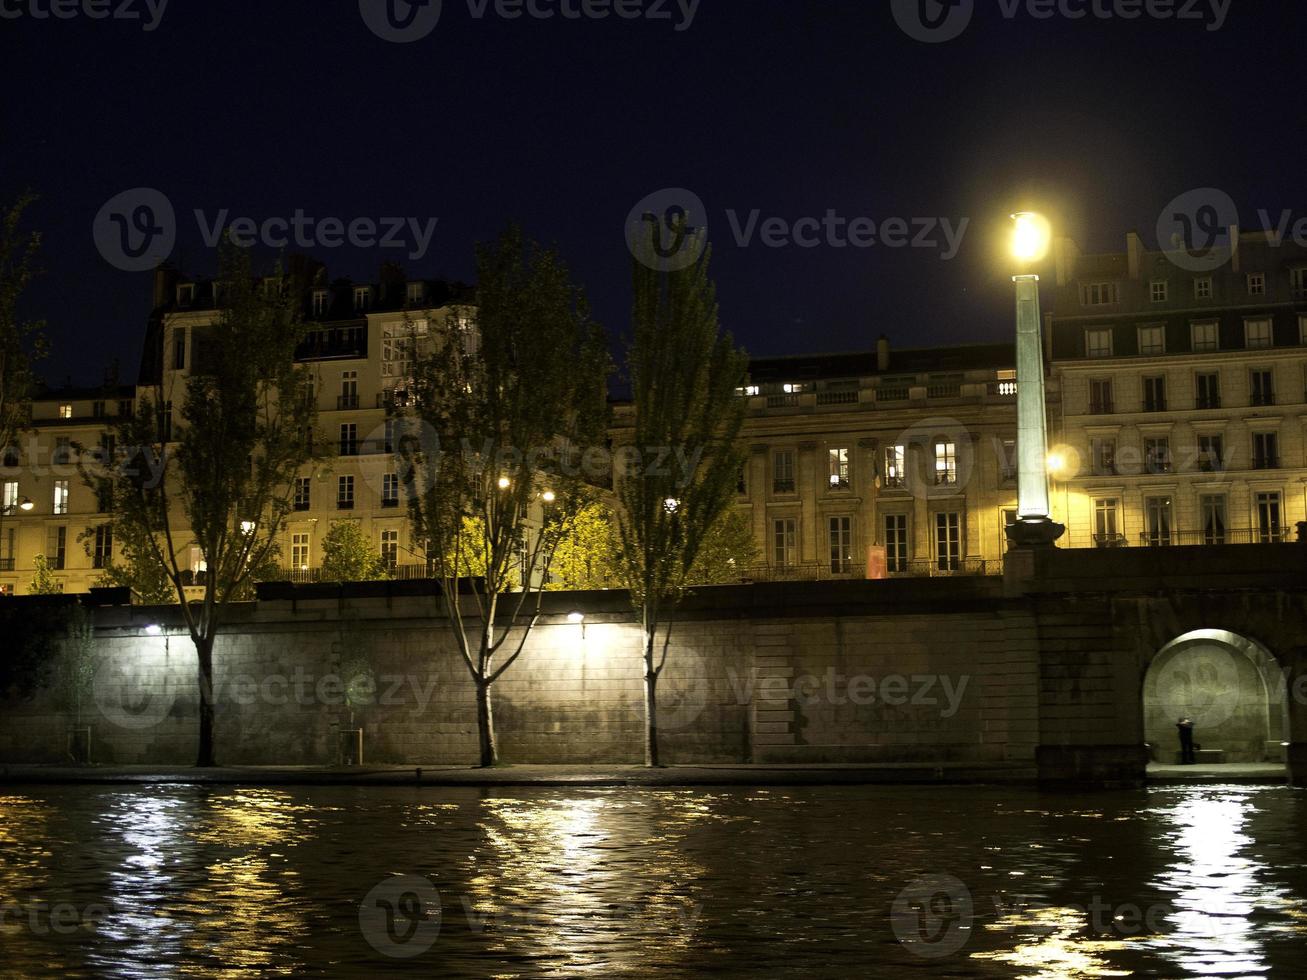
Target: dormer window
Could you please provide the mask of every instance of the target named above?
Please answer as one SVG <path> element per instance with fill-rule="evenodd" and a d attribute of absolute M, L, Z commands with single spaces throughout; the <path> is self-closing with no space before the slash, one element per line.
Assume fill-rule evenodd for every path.
<path fill-rule="evenodd" d="M 355 312 L 366 312 L 371 308 L 372 290 L 370 286 L 359 286 L 354 288 L 353 294 L 354 308 Z"/>
<path fill-rule="evenodd" d="M 1118 301 L 1118 291 L 1116 282 L 1081 283 L 1081 296 L 1082 306 L 1089 307 L 1115 305 Z"/>
<path fill-rule="evenodd" d="M 420 282 L 409 282 L 407 285 L 407 303 L 410 307 L 422 305 L 425 301 L 426 297 L 426 283 Z"/>
<path fill-rule="evenodd" d="M 321 316 L 325 314 L 327 307 L 328 293 L 326 289 L 315 289 L 312 294 L 312 312 L 314 316 Z"/>
<path fill-rule="evenodd" d="M 72 404 L 60 404 L 58 407 L 58 417 L 63 420 L 68 420 L 73 418 L 73 408 Z"/>
<path fill-rule="evenodd" d="M 193 305 L 195 293 L 195 285 L 192 283 L 178 285 L 177 290 L 177 305 L 183 308 L 187 308 Z"/>
<path fill-rule="evenodd" d="M 213 301 L 215 306 L 220 305 L 222 300 L 224 289 L 224 284 L 220 282 L 212 282 L 212 293 Z"/>

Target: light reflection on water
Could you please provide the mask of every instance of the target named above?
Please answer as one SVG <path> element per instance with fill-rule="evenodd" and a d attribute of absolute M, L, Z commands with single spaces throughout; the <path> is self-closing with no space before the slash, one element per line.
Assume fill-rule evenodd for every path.
<path fill-rule="evenodd" d="M 209 976 L 371 976 L 403 971 L 425 976 L 843 976 L 920 971 L 951 977 L 1293 976 L 1307 925 L 1304 799 L 1288 788 L 1197 787 L 1071 797 L 1010 788 L 556 789 L 494 791 L 382 788 L 83 787 L 17 788 L 0 791 L 0 947 L 4 975 L 140 977 Z M 911 880 L 934 875 L 954 876 L 974 913 L 950 955 L 901 939 L 890 906 Z M 439 893 L 438 931 L 408 960 L 388 956 L 403 929 L 378 935 L 360 926 L 360 906 L 376 887 L 425 877 Z M 44 911 L 57 904 L 83 913 L 79 927 L 53 930 Z"/>

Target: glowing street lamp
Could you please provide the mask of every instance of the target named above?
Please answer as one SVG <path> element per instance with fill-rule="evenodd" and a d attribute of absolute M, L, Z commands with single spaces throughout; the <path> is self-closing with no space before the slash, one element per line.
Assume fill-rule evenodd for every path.
<path fill-rule="evenodd" d="M 1010 544 L 1027 547 L 1050 547 L 1065 531 L 1065 527 L 1052 521 L 1049 500 L 1049 473 L 1051 460 L 1048 448 L 1044 373 L 1038 288 L 1039 276 L 1030 272 L 1023 272 L 1013 277 L 1016 288 L 1016 349 L 1018 437 L 1018 520 L 1006 528 Z M 1047 257 L 1051 241 L 1051 226 L 1043 216 L 1030 212 L 1013 213 L 1012 256 L 1020 268 L 1029 268 Z"/>
<path fill-rule="evenodd" d="M 542 495 L 543 502 L 547 504 L 551 504 L 555 502 L 556 496 L 552 490 L 546 490 Z"/>
<path fill-rule="evenodd" d="M 506 476 L 501 476 L 497 482 L 498 488 L 501 490 L 507 490 L 511 485 L 511 480 Z"/>

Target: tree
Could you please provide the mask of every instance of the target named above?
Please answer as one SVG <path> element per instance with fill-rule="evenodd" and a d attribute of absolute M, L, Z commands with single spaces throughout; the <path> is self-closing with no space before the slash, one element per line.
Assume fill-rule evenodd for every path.
<path fill-rule="evenodd" d="M 614 545 L 614 528 L 610 510 L 598 501 L 586 505 L 578 511 L 568 532 L 561 537 L 555 552 L 549 588 L 553 590 L 586 590 L 620 588 L 621 584 L 617 575 Z"/>
<path fill-rule="evenodd" d="M 412 527 L 441 586 L 439 599 L 475 688 L 480 766 L 498 763 L 491 697 L 492 686 L 517 661 L 540 614 L 542 596 L 557 542 L 587 498 L 582 491 L 580 453 L 602 438 L 606 413 L 605 380 L 609 363 L 602 331 L 592 320 L 584 296 L 555 252 L 524 241 L 519 231 L 510 228 L 495 244 L 479 246 L 476 320 L 452 315 L 444 331 L 427 335 L 426 349 L 414 355 L 414 407 L 400 422 L 399 447 Z"/>
<path fill-rule="evenodd" d="M 707 534 L 687 578 L 688 585 L 737 584 L 758 561 L 759 551 L 748 512 L 733 508 L 726 511 Z"/>
<path fill-rule="evenodd" d="M 390 572 L 379 553 L 373 549 L 359 522 L 354 520 L 335 520 L 323 539 L 321 579 L 326 582 L 355 582 L 380 580 L 390 578 Z"/>
<path fill-rule="evenodd" d="M 101 575 L 94 581 L 97 587 L 129 587 L 146 605 L 162 605 L 175 601 L 176 593 L 165 566 L 158 561 L 147 531 L 141 526 L 119 522 L 113 529 L 116 544 L 121 552 L 121 560 L 109 556 Z M 78 536 L 90 555 L 96 531 L 92 527 Z"/>
<path fill-rule="evenodd" d="M 85 704 L 91 697 L 94 679 L 100 663 L 96 646 L 93 616 L 79 603 L 68 610 L 66 631 L 54 678 L 54 692 L 58 703 L 70 716 L 70 728 L 81 728 Z M 75 753 L 70 742 L 70 754 L 75 761 L 90 762 L 89 757 L 78 757 L 89 752 L 89 742 L 81 748 L 80 753 Z"/>
<path fill-rule="evenodd" d="M 18 435 L 27 428 L 30 411 L 30 401 L 36 382 L 32 363 L 44 353 L 44 323 L 22 320 L 18 309 L 20 297 L 36 274 L 35 259 L 41 245 L 41 236 L 37 232 L 24 233 L 20 229 L 24 213 L 36 198 L 28 192 L 0 213 L 0 451 L 12 446 Z"/>
<path fill-rule="evenodd" d="M 165 379 L 140 395 L 136 415 L 120 421 L 117 433 L 120 456 L 92 476 L 111 481 L 112 518 L 119 540 L 137 543 L 166 573 L 197 652 L 199 690 L 198 766 L 214 766 L 213 648 L 231 603 L 249 595 L 257 575 L 271 563 L 291 505 L 294 478 L 301 467 L 319 458 L 320 450 L 310 435 L 316 417 L 309 374 L 293 358 L 303 332 L 300 283 L 279 276 L 283 289 L 268 289 L 254 279 L 249 254 L 225 240 L 218 255 L 223 300 L 212 323 L 194 331 L 191 372 L 180 383 L 182 391 L 165 390 Z M 182 567 L 180 555 L 192 544 L 202 560 L 196 570 Z M 203 600 L 188 602 L 186 588 L 191 585 L 204 587 Z"/>
<path fill-rule="evenodd" d="M 659 269 L 652 238 L 634 264 L 633 338 L 628 353 L 628 369 L 633 395 L 633 443 L 623 448 L 628 463 L 617 472 L 618 523 L 616 565 L 642 623 L 646 719 L 646 764 L 658 766 L 657 683 L 667 661 L 674 609 L 693 577 L 693 569 L 713 529 L 733 501 L 743 456 L 736 444 L 746 405 L 736 394 L 747 374 L 747 358 L 719 328 L 715 288 L 708 277 L 709 249 L 684 269 Z M 657 655 L 658 629 L 665 624 L 661 655 Z"/>
<path fill-rule="evenodd" d="M 63 593 L 62 585 L 55 577 L 46 556 L 38 554 L 34 559 L 34 575 L 29 587 L 29 594 L 36 595 L 58 595 Z"/>

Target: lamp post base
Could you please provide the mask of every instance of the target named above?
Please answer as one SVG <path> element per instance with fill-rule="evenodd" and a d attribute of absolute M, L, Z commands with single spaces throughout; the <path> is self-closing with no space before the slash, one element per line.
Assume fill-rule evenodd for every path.
<path fill-rule="evenodd" d="M 1046 518 L 1024 518 L 1006 526 L 1006 534 L 1010 547 L 1031 548 L 1052 548 L 1054 544 L 1065 532 L 1065 526 Z"/>

